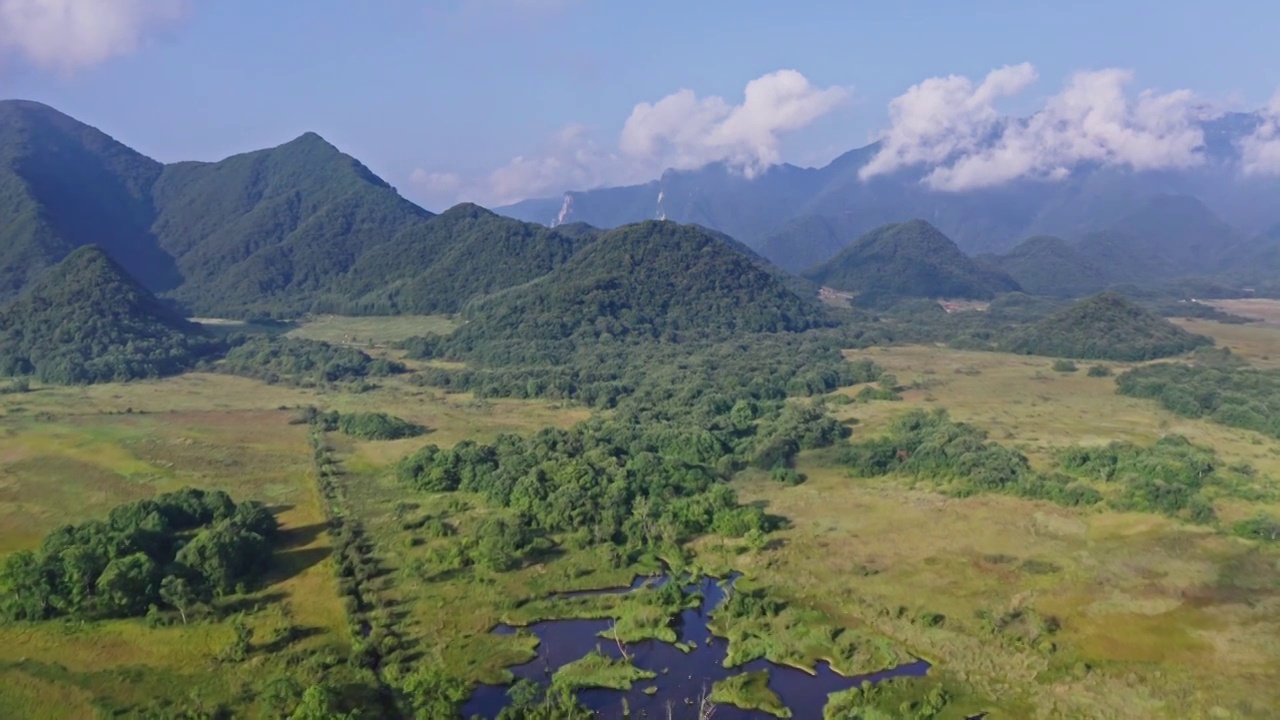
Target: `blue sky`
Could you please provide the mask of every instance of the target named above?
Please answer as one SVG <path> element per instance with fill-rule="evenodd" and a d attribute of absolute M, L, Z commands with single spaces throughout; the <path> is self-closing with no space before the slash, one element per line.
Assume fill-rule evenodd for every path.
<path fill-rule="evenodd" d="M 0 95 L 44 101 L 161 160 L 210 159 L 283 142 L 311 129 L 360 159 L 411 198 L 435 209 L 463 197 L 494 203 L 586 186 L 644 180 L 668 165 L 688 167 L 721 159 L 752 172 L 779 160 L 812 166 L 910 123 L 890 116 L 889 103 L 919 82 L 952 74 L 971 78 L 970 94 L 980 95 L 984 77 L 1000 67 L 1029 62 L 1034 69 L 984 107 L 1022 116 L 1040 110 L 1064 89 L 1073 73 L 1116 68 L 1133 74 L 1117 80 L 1132 103 L 1147 88 L 1160 95 L 1190 89 L 1197 105 L 1254 109 L 1266 105 L 1280 84 L 1274 29 L 1280 26 L 1280 5 L 1253 1 L 951 2 L 766 2 L 758 0 L 650 0 L 307 0 L 0 0 Z M 896 163 L 931 162 L 963 145 L 953 136 L 905 137 Z M 1064 158 L 1037 158 L 978 173 L 981 178 L 1003 177 L 1010 172 L 1056 172 Z M 759 78 L 760 101 L 740 113 L 745 87 Z M 640 103 L 655 105 L 654 111 L 629 124 Z M 985 110 L 961 118 L 966 123 L 985 122 Z M 661 104 L 683 88 L 692 93 Z"/>

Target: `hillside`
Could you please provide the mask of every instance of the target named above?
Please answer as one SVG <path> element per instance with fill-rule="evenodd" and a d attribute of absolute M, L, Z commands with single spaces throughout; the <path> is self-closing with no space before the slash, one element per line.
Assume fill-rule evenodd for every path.
<path fill-rule="evenodd" d="M 178 316 L 133 279 L 98 246 L 86 246 L 76 250 L 42 276 L 23 297 L 0 309 L 0 375 L 30 375 L 50 383 L 92 383 L 154 377 L 175 373 L 192 365 L 211 345 L 195 326 Z"/>
<path fill-rule="evenodd" d="M 1024 330 L 1010 342 L 1009 351 L 1053 357 L 1123 361 L 1141 361 L 1181 354 L 1200 346 L 1213 344 L 1209 338 L 1192 334 L 1113 292 L 1105 292 L 1080 301 Z"/>
<path fill-rule="evenodd" d="M 305 311 L 315 295 L 333 290 L 335 281 L 349 270 L 362 254 L 421 224 L 432 215 L 400 197 L 394 189 L 353 158 L 342 153 L 315 134 L 308 133 L 280 147 L 239 155 L 214 163 L 180 163 L 167 166 L 153 189 L 158 212 L 154 227 L 160 245 L 175 258 L 185 280 L 173 296 L 201 314 L 242 314 L 259 308 L 290 312 Z"/>
<path fill-rule="evenodd" d="M 965 255 L 951 240 L 925 221 L 914 220 L 905 223 L 886 225 L 859 238 L 832 259 L 805 272 L 803 276 L 821 285 L 853 293 L 865 298 L 912 297 L 988 299 L 999 293 L 1019 290 L 1018 284 L 1006 275 L 982 267 Z"/>
<path fill-rule="evenodd" d="M 985 256 L 979 259 L 990 266 L 1011 276 L 1026 293 L 1056 297 L 1078 297 L 1099 292 L 1107 287 L 1110 271 L 1084 255 L 1068 242 L 1060 238 L 1049 236 L 1037 236 L 1026 240 L 1007 254 L 1000 256 Z"/>
<path fill-rule="evenodd" d="M 469 298 L 519 285 L 541 276 L 564 264 L 574 253 L 594 241 L 599 234 L 586 226 L 573 226 L 565 233 L 503 217 L 472 204 L 459 205 L 366 252 L 356 261 L 344 284 L 345 295 L 350 298 L 340 309 L 363 314 L 415 313 L 419 314 L 456 313 Z"/>
<path fill-rule="evenodd" d="M 460 344 L 475 345 L 494 340 L 535 341 L 614 338 L 679 340 L 688 337 L 720 337 L 736 332 L 798 331 L 827 324 L 823 309 L 813 300 L 799 296 L 779 276 L 778 271 L 703 228 L 664 221 L 645 221 L 606 232 L 592 245 L 553 272 L 533 282 L 474 301 L 463 310 L 468 322 L 455 334 Z"/>
<path fill-rule="evenodd" d="M 179 279 L 172 258 L 159 249 L 150 229 L 153 216 L 150 189 L 164 166 L 124 146 L 103 133 L 40 103 L 16 100 L 0 101 L 0 239 L 0 301 L 11 298 L 77 247 L 97 243 L 116 258 L 134 275 L 155 290 L 176 286 Z"/>

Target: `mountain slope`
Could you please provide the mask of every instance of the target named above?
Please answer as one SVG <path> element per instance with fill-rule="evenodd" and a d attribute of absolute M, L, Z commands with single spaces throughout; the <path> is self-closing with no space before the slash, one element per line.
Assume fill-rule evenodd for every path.
<path fill-rule="evenodd" d="M 168 289 L 180 280 L 171 257 L 159 249 L 150 228 L 153 213 L 150 188 L 162 171 L 161 165 L 119 143 L 103 133 L 40 103 L 8 99 L 0 102 L 0 300 L 15 297 L 21 289 L 76 248 L 89 244 L 99 244 L 152 289 Z"/>
<path fill-rule="evenodd" d="M 999 293 L 1019 290 L 1018 284 L 1006 275 L 982 267 L 968 257 L 947 237 L 922 219 L 884 226 L 859 238 L 830 260 L 803 273 L 805 277 L 821 285 L 853 293 L 866 298 L 909 297 L 988 299 Z"/>
<path fill-rule="evenodd" d="M 800 297 L 777 276 L 779 272 L 701 227 L 649 220 L 610 231 L 558 269 L 537 280 L 472 302 L 463 310 L 468 322 L 454 334 L 461 344 L 475 346 L 501 339 L 525 342 L 614 338 L 679 340 L 688 337 L 719 337 L 738 332 L 798 331 L 827 324 L 824 311 L 814 300 Z"/>
<path fill-rule="evenodd" d="M 1209 338 L 1190 333 L 1113 292 L 1105 292 L 1080 301 L 1026 329 L 1011 341 L 1009 350 L 1013 352 L 1058 357 L 1123 361 L 1141 361 L 1180 354 L 1213 342 Z"/>
<path fill-rule="evenodd" d="M 1109 268 L 1116 282 L 1139 283 L 1166 280 L 1195 275 L 1204 276 L 1215 274 L 1222 270 L 1224 256 L 1246 240 L 1244 236 L 1218 218 L 1198 199 L 1184 195 L 1160 195 L 1148 199 L 1108 229 L 1085 236 L 1078 245 L 1078 252 L 1098 267 Z"/>
<path fill-rule="evenodd" d="M 169 375 L 191 366 L 210 345 L 198 329 L 160 302 L 96 245 L 78 248 L 41 277 L 23 297 L 0 309 L 0 375 L 32 375 L 43 381 L 57 383 L 104 382 Z"/>
<path fill-rule="evenodd" d="M 347 294 L 354 299 L 346 303 L 347 310 L 365 313 L 456 313 L 469 298 L 519 285 L 548 273 L 568 261 L 573 254 L 595 240 L 599 233 L 584 226 L 573 227 L 566 233 L 502 217 L 472 204 L 461 204 L 364 253 L 355 263 L 346 281 Z"/>
<path fill-rule="evenodd" d="M 1109 285 L 1110 270 L 1088 258 L 1065 240 L 1050 236 L 1037 236 L 1026 240 L 1007 254 L 980 258 L 992 267 L 1009 275 L 1029 294 L 1057 297 L 1077 297 L 1099 292 Z"/>
<path fill-rule="evenodd" d="M 305 310 L 316 295 L 329 290 L 336 279 L 349 270 L 363 253 L 426 220 L 432 215 L 400 197 L 394 189 L 353 158 L 342 153 L 314 133 L 309 133 L 276 148 L 238 155 L 216 163 L 180 163 L 166 167 L 153 190 L 158 210 L 154 228 L 161 246 L 175 257 L 186 281 L 173 295 L 201 313 L 242 313 L 260 306 L 296 311 Z"/>

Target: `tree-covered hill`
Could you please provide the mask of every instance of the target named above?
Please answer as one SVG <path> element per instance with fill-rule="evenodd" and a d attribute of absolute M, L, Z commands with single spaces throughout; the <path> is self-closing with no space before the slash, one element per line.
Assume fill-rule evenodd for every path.
<path fill-rule="evenodd" d="M 1140 361 L 1177 355 L 1211 343 L 1212 339 L 1190 333 L 1113 292 L 1105 292 L 1080 301 L 1024 330 L 1011 340 L 1009 348 L 1013 352 L 1054 357 L 1124 361 Z"/>
<path fill-rule="evenodd" d="M 0 309 L 0 375 L 29 375 L 50 383 L 90 383 L 162 376 L 188 368 L 213 346 L 211 340 L 148 292 L 96 245 L 77 249 L 43 275 L 21 298 Z"/>
<path fill-rule="evenodd" d="M 829 261 L 807 271 L 802 275 L 816 283 L 869 298 L 912 297 L 988 299 L 1000 293 L 1018 291 L 1020 287 L 1013 279 L 1000 272 L 984 268 L 967 256 L 949 239 L 923 219 L 883 226 L 859 238 Z"/>
<path fill-rule="evenodd" d="M 667 221 L 647 221 L 609 231 L 561 267 L 533 282 L 473 301 L 463 310 L 467 323 L 457 331 L 455 341 L 469 346 L 504 340 L 528 342 L 602 338 L 679 340 L 691 337 L 718 337 L 737 332 L 798 331 L 829 324 L 824 311 L 813 299 L 801 297 L 763 261 L 738 249 L 718 234 L 696 226 L 683 226 Z"/>
<path fill-rule="evenodd" d="M 1024 241 L 1004 256 L 983 256 L 980 260 L 1012 277 L 1026 293 L 1056 297 L 1078 297 L 1099 292 L 1108 287 L 1111 271 L 1086 256 L 1065 240 L 1051 236 L 1037 236 Z"/>
<path fill-rule="evenodd" d="M 469 298 L 522 284 L 546 274 L 568 261 L 573 254 L 595 240 L 599 233 L 587 227 L 573 227 L 567 233 L 502 217 L 473 204 L 463 203 L 366 252 L 356 261 L 346 281 L 346 295 L 351 298 L 340 310 L 372 314 L 409 313 L 456 313 Z"/>
<path fill-rule="evenodd" d="M 78 247 L 97 243 L 152 289 L 161 290 L 175 286 L 180 280 L 172 258 L 159 248 L 150 229 L 153 217 L 151 188 L 164 166 L 126 147 L 105 134 L 40 103 L 8 99 L 0 102 L 0 301 L 16 297 L 20 290 Z"/>
<path fill-rule="evenodd" d="M 174 296 L 201 313 L 237 314 L 258 308 L 302 312 L 317 295 L 332 291 L 338 280 L 368 251 L 425 222 L 432 215 L 400 197 L 395 190 L 354 159 L 342 153 L 312 132 L 276 148 L 238 155 L 216 163 L 180 163 L 167 166 L 153 189 L 158 212 L 154 227 L 161 246 L 176 258 L 185 280 Z"/>

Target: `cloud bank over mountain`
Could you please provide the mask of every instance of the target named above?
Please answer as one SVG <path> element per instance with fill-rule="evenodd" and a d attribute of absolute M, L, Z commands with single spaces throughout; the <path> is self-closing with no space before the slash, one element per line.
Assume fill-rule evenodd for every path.
<path fill-rule="evenodd" d="M 1014 118 L 1003 107 L 1032 92 L 1041 78 L 1030 62 L 996 68 L 979 80 L 957 75 L 927 78 L 889 102 L 887 128 L 876 136 L 880 148 L 858 172 L 863 181 L 900 172 L 919 172 L 923 187 L 940 192 L 960 192 L 993 187 L 1020 180 L 1056 181 L 1086 168 L 1109 167 L 1135 171 L 1192 169 L 1207 162 L 1204 123 L 1224 114 L 1220 108 L 1185 88 L 1166 92 L 1135 88 L 1135 75 L 1127 69 L 1109 68 L 1074 73 L 1026 117 Z M 802 130 L 847 102 L 853 93 L 845 87 L 817 87 L 797 70 L 780 70 L 749 81 L 740 103 L 683 89 L 633 108 L 614 143 L 601 141 L 591 127 L 568 125 L 536 152 L 518 157 L 482 178 L 467 180 L 444 168 L 415 170 L 410 184 L 421 198 L 442 207 L 460 199 L 495 205 L 565 192 L 648 182 L 668 169 L 693 170 L 718 161 L 749 178 L 783 161 L 782 142 L 785 135 Z M 1236 172 L 1242 176 L 1280 175 L 1280 97 L 1279 93 L 1259 114 L 1260 126 L 1237 144 Z"/>
<path fill-rule="evenodd" d="M 720 96 L 700 97 L 691 89 L 682 89 L 654 102 L 637 103 L 624 124 L 616 144 L 600 142 L 590 128 L 577 124 L 564 127 L 540 152 L 519 156 L 475 183 L 461 183 L 444 193 L 438 180 L 453 173 L 447 170 L 420 168 L 410 176 L 415 189 L 428 200 L 443 206 L 463 198 L 495 205 L 572 188 L 585 188 L 644 181 L 668 168 L 691 169 L 722 161 L 749 177 L 781 161 L 781 143 L 783 135 L 806 127 L 844 103 L 851 94 L 845 87 L 816 88 L 805 76 L 794 70 L 780 70 L 752 80 L 746 85 L 741 103 L 734 104 Z"/>
<path fill-rule="evenodd" d="M 1034 83 L 1038 75 L 1030 63 L 993 70 L 980 84 L 960 76 L 931 78 L 916 85 L 890 103 L 890 128 L 882 135 L 883 149 L 860 172 L 864 179 L 914 166 L 930 167 L 923 183 L 936 190 L 959 191 L 988 187 L 1023 178 L 1061 179 L 1083 164 L 1124 167 L 1135 170 L 1190 168 L 1203 162 L 1204 135 L 1200 123 L 1215 113 L 1187 89 L 1162 94 L 1148 89 L 1133 96 L 1125 91 L 1134 78 L 1131 72 L 1114 68 L 1074 74 L 1059 93 L 1049 97 L 1040 109 L 1024 121 L 1010 120 L 997 109 L 998 101 L 1022 93 Z"/>

